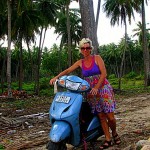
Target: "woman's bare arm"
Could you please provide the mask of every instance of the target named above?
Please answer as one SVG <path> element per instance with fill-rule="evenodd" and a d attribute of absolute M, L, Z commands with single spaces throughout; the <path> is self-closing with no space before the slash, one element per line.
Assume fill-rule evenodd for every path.
<path fill-rule="evenodd" d="M 56 76 L 50 80 L 50 83 L 51 85 L 55 83 L 53 82 L 57 81 L 55 80 L 62 76 L 65 75 L 66 75 L 72 72 L 79 67 L 81 67 L 81 60 L 79 60 L 76 62 L 70 67 L 60 73 Z"/>

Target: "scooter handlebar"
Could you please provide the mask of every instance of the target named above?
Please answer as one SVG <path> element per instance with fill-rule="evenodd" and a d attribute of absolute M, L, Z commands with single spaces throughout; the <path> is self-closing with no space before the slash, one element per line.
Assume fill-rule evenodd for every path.
<path fill-rule="evenodd" d="M 56 79 L 56 81 L 54 83 L 54 93 L 55 95 L 58 91 L 57 85 L 58 79 Z"/>

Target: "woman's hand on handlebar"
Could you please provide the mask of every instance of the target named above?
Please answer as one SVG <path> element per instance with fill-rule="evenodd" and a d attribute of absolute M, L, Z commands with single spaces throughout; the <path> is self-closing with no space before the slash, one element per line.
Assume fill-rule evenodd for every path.
<path fill-rule="evenodd" d="M 92 88 L 90 92 L 92 95 L 97 95 L 98 91 L 98 89 L 96 88 Z"/>
<path fill-rule="evenodd" d="M 49 83 L 51 85 L 53 85 L 57 79 L 56 77 L 55 77 L 51 79 Z"/>

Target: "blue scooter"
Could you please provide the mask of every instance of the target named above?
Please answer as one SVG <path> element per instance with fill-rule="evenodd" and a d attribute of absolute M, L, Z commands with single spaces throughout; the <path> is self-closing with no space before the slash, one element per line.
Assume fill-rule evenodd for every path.
<path fill-rule="evenodd" d="M 86 92 L 90 90 L 90 86 L 88 82 L 74 75 L 69 75 L 71 76 L 64 76 L 60 77 L 57 81 L 57 85 L 62 88 L 67 90 L 65 90 L 60 92 L 57 92 L 51 105 L 49 113 L 51 125 L 52 125 L 49 135 L 50 140 L 47 145 L 47 149 L 50 150 L 67 150 L 66 144 L 70 144 L 75 147 L 75 148 L 79 146 L 84 145 L 84 146 L 86 150 L 86 143 L 89 142 L 93 142 L 99 137 L 103 135 L 103 131 L 101 127 L 101 125 L 97 116 L 92 114 L 91 113 L 90 107 L 88 103 L 84 100 L 83 96 Z"/>

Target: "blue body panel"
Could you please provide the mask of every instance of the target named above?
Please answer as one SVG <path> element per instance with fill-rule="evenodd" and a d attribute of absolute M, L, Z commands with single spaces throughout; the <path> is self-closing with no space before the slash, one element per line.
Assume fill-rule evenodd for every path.
<path fill-rule="evenodd" d="M 68 137 L 69 137 L 71 130 L 69 124 L 63 121 L 55 121 L 52 126 L 51 131 L 49 135 L 49 136 L 51 140 L 51 141 L 56 142 L 56 143 L 61 141 Z"/>
<path fill-rule="evenodd" d="M 67 91 L 69 92 L 64 91 L 66 92 L 58 92 L 55 96 L 52 104 L 50 110 L 50 120 L 53 127 L 53 123 L 57 120 L 58 122 L 59 120 L 67 122 L 71 127 L 72 129 L 71 144 L 75 146 L 77 146 L 80 142 L 80 130 L 79 119 L 79 115 L 82 103 L 82 95 L 78 93 L 74 93 Z M 58 95 L 71 97 L 70 102 L 66 104 L 67 103 L 63 103 L 57 102 L 54 100 L 56 99 Z"/>
<path fill-rule="evenodd" d="M 68 91 L 69 92 L 64 91 L 66 92 L 58 92 L 55 96 L 52 104 L 50 109 L 50 113 L 51 117 L 57 119 L 55 120 L 59 120 L 61 119 L 69 116 L 75 114 L 79 114 L 80 108 L 80 107 L 77 106 L 82 104 L 82 95 L 78 93 L 72 93 Z M 68 104 L 64 103 L 57 102 L 54 100 L 58 97 L 56 96 L 66 96 L 71 97 L 71 99 L 69 103 Z M 70 108 L 71 106 L 71 110 Z M 77 109 L 78 107 L 79 109 Z M 62 116 L 63 114 L 63 118 Z"/>

